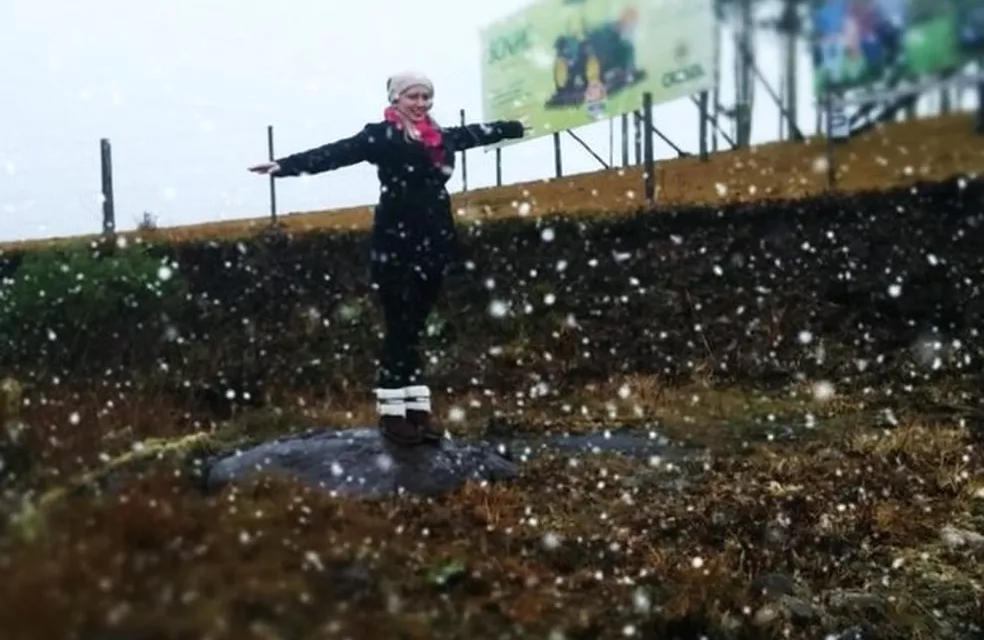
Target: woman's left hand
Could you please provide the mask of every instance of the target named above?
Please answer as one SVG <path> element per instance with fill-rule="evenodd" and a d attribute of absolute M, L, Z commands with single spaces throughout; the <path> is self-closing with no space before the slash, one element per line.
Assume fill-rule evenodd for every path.
<path fill-rule="evenodd" d="M 266 162 L 261 164 L 252 166 L 247 169 L 251 172 L 268 175 L 273 175 L 280 171 L 280 165 L 275 162 Z"/>

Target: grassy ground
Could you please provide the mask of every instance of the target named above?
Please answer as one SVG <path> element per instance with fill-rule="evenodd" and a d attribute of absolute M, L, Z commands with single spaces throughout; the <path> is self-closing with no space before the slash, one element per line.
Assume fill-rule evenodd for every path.
<path fill-rule="evenodd" d="M 161 453 L 141 438 L 192 431 L 194 418 L 169 420 L 167 407 L 123 397 L 109 410 L 106 398 L 72 396 L 47 395 L 48 403 L 23 410 L 22 420 L 44 426 L 59 452 L 31 482 L 36 489 L 66 486 L 71 475 L 112 465 L 106 459 L 134 449 L 144 455 L 124 488 L 100 493 L 89 488 L 52 499 L 44 511 L 7 528 L 0 554 L 0 578 L 7 593 L 0 606 L 6 638 L 358 638 L 474 638 L 759 637 L 780 637 L 788 626 L 796 637 L 817 637 L 855 627 L 869 629 L 866 638 L 961 638 L 959 623 L 981 617 L 982 564 L 971 561 L 982 545 L 968 531 L 984 531 L 984 463 L 972 430 L 982 417 L 959 407 L 967 390 L 948 384 L 917 390 L 899 401 L 860 391 L 831 396 L 810 386 L 766 393 L 700 384 L 667 389 L 653 378 L 617 379 L 550 402 L 569 405 L 582 423 L 648 423 L 677 439 L 707 448 L 707 456 L 632 462 L 600 456 L 538 458 L 516 482 L 491 487 L 469 486 L 458 494 L 432 502 L 406 498 L 374 502 L 333 499 L 285 481 L 266 481 L 203 498 L 198 491 L 185 454 Z M 363 402 L 336 398 L 332 403 L 299 402 L 279 414 L 243 414 L 211 430 L 208 441 L 227 441 L 314 424 L 363 424 L 373 410 Z M 460 436 L 497 420 L 523 419 L 530 428 L 551 428 L 545 418 L 566 410 L 503 399 L 495 406 L 457 398 L 453 406 L 467 408 L 466 421 L 447 423 Z M 89 418 L 73 420 L 80 407 Z"/>

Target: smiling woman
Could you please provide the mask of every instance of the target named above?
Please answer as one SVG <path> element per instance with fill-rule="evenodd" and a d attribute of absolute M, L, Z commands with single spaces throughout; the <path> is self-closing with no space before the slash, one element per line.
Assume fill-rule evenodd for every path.
<path fill-rule="evenodd" d="M 426 76 L 407 72 L 389 77 L 386 87 L 389 102 L 382 121 L 370 123 L 353 136 L 249 168 L 256 173 L 282 177 L 321 173 L 365 162 L 375 165 L 381 189 L 371 234 L 370 275 L 382 307 L 385 329 L 376 388 L 380 430 L 392 440 L 404 444 L 416 444 L 425 440 L 440 442 L 444 434 L 431 423 L 430 391 L 424 380 L 419 345 L 426 320 L 437 300 L 446 270 L 457 254 L 455 227 L 446 185 L 453 172 L 456 152 L 524 136 L 526 129 L 520 121 L 505 121 L 441 128 L 429 114 L 433 106 L 434 85 Z"/>

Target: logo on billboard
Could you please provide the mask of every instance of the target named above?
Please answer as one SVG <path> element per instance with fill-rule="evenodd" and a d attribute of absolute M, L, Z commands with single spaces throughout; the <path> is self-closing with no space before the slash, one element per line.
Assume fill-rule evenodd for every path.
<path fill-rule="evenodd" d="M 493 39 L 489 44 L 487 52 L 487 64 L 492 65 L 514 56 L 524 53 L 532 48 L 531 28 L 524 27 Z"/>
<path fill-rule="evenodd" d="M 664 73 L 661 79 L 661 83 L 663 87 L 668 89 L 674 87 L 705 77 L 706 73 L 702 65 L 698 63 L 686 63 L 690 53 L 690 46 L 684 41 L 678 41 L 673 52 L 675 60 L 679 66 L 671 71 Z"/>
<path fill-rule="evenodd" d="M 669 88 L 681 85 L 705 77 L 706 73 L 704 67 L 698 63 L 694 63 L 689 65 L 675 69 L 663 74 L 661 81 L 663 88 Z"/>

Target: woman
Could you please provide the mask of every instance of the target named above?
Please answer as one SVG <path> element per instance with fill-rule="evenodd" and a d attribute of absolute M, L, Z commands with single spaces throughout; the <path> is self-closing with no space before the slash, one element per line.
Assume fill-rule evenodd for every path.
<path fill-rule="evenodd" d="M 410 72 L 391 77 L 387 83 L 389 104 L 381 121 L 368 124 L 354 136 L 249 168 L 253 172 L 281 177 L 315 174 L 365 162 L 376 165 L 381 191 L 374 217 L 370 251 L 370 278 L 381 302 L 385 329 L 375 392 L 380 429 L 385 436 L 400 444 L 416 444 L 424 441 L 439 442 L 444 434 L 431 421 L 431 393 L 422 376 L 423 367 L 418 348 L 427 317 L 436 303 L 447 266 L 455 258 L 457 238 L 446 185 L 455 167 L 455 152 L 525 136 L 526 127 L 519 121 L 502 121 L 441 129 L 430 116 L 435 87 L 427 77 Z"/>

